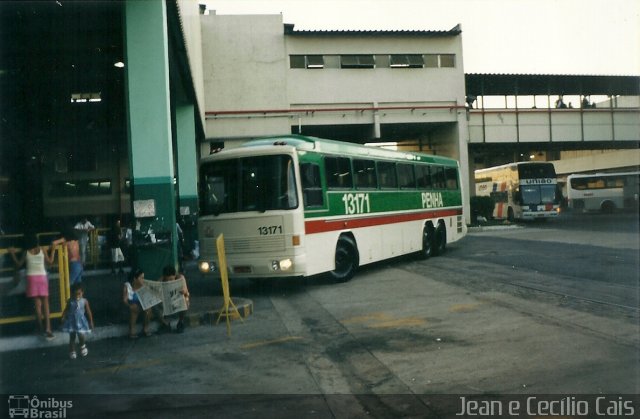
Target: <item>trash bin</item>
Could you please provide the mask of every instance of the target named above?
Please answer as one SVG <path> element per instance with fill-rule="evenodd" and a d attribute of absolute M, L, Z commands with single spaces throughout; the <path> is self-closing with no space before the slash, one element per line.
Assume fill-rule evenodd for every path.
<path fill-rule="evenodd" d="M 153 236 L 144 236 L 137 239 L 134 236 L 133 251 L 133 255 L 134 259 L 132 265 L 134 269 L 138 268 L 143 270 L 145 274 L 145 278 L 152 280 L 157 280 L 161 276 L 163 267 L 167 265 L 174 265 L 172 242 L 170 233 L 166 234 L 158 233 L 155 236 L 155 241 L 150 240 Z"/>

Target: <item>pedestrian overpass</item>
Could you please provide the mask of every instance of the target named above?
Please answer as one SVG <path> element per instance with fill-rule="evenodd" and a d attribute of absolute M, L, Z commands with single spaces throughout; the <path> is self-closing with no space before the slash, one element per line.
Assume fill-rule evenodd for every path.
<path fill-rule="evenodd" d="M 629 152 L 618 153 L 619 158 L 608 163 L 618 167 L 637 166 L 640 162 L 638 147 L 640 143 L 640 78 L 633 76 L 524 75 L 465 74 L 468 111 L 468 140 L 471 164 L 476 168 L 487 167 L 511 161 L 534 160 L 563 161 L 573 157 L 572 152 L 596 152 L 625 150 Z M 571 165 L 565 165 L 563 170 L 572 171 Z M 582 171 L 579 166 L 573 171 Z"/>

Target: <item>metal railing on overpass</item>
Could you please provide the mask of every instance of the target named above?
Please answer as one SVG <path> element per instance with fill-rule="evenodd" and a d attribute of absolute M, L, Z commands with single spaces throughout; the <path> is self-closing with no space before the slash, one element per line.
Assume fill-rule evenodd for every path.
<path fill-rule="evenodd" d="M 631 142 L 640 142 L 640 108 L 633 108 L 577 108 L 557 109 L 553 108 L 531 109 L 515 109 L 511 108 L 493 109 L 469 109 L 469 143 L 500 143 L 581 142 L 616 142 L 620 141 Z"/>

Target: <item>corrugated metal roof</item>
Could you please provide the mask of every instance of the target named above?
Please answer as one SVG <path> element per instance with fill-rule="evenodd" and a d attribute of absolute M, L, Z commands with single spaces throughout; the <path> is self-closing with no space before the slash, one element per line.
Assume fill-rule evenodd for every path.
<path fill-rule="evenodd" d="M 294 24 L 284 24 L 284 31 L 285 35 L 305 36 L 423 36 L 430 37 L 453 36 L 459 35 L 462 31 L 459 24 L 449 30 L 364 30 L 294 30 Z"/>

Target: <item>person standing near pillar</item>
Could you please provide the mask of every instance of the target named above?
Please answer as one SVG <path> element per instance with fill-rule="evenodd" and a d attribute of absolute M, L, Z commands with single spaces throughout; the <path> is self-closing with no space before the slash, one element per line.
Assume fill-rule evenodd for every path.
<path fill-rule="evenodd" d="M 121 248 L 123 241 L 123 232 L 120 221 L 118 218 L 113 225 L 109 233 L 108 239 L 109 245 L 111 252 L 111 273 L 115 274 L 117 269 L 119 274 L 124 274 L 123 267 L 124 261 L 125 259 Z"/>
<path fill-rule="evenodd" d="M 93 230 L 95 230 L 95 226 L 90 222 L 85 215 L 82 220 L 75 225 L 74 229 L 77 231 L 80 245 L 80 251 L 83 267 L 86 263 L 86 259 L 87 247 L 89 240 L 89 233 Z"/>

